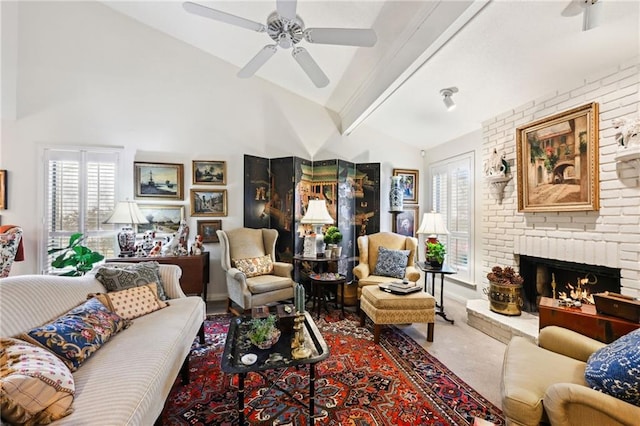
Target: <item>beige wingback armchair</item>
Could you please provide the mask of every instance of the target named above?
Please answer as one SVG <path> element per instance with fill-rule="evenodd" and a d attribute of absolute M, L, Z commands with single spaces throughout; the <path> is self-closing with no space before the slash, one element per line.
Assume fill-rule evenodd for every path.
<path fill-rule="evenodd" d="M 294 282 L 292 278 L 293 265 L 283 262 L 277 262 L 275 256 L 275 249 L 278 231 L 271 229 L 238 228 L 230 231 L 217 230 L 221 248 L 221 265 L 226 274 L 226 279 L 228 294 L 228 311 L 235 311 L 234 303 L 239 306 L 242 311 L 250 310 L 252 307 L 290 299 L 294 296 Z M 245 273 L 238 267 L 237 263 L 246 264 L 247 260 L 263 258 L 268 257 L 272 266 L 272 272 L 257 270 L 249 272 L 244 267 Z M 264 261 L 258 269 L 263 266 Z"/>
<path fill-rule="evenodd" d="M 501 388 L 503 412 L 507 425 L 537 425 L 541 423 L 557 426 L 601 426 L 637 425 L 640 418 L 640 407 L 588 387 L 585 378 L 586 362 L 591 354 L 606 345 L 605 344 L 570 330 L 556 326 L 548 326 L 539 331 L 539 346 L 524 337 L 513 337 L 506 349 L 504 357 Z"/>
<path fill-rule="evenodd" d="M 381 232 L 377 233 L 358 237 L 357 241 L 359 250 L 359 264 L 353 270 L 354 275 L 356 276 L 358 281 L 357 298 L 360 299 L 362 291 L 362 287 L 369 285 L 376 285 L 381 283 L 390 282 L 398 279 L 393 277 L 373 275 L 378 259 L 378 248 L 382 247 L 393 250 L 410 250 L 407 265 L 405 272 L 405 277 L 411 281 L 418 281 L 420 278 L 420 271 L 416 268 L 415 263 L 418 241 L 415 237 L 409 237 L 389 232 Z"/>

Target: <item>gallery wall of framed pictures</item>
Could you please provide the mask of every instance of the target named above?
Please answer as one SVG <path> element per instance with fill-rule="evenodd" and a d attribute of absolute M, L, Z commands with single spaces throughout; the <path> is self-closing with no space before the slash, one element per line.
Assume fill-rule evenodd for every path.
<path fill-rule="evenodd" d="M 137 225 L 137 232 L 141 234 L 150 231 L 155 231 L 161 236 L 170 235 L 178 231 L 181 221 L 185 219 L 185 211 L 187 207 L 183 204 L 167 203 L 171 201 L 185 201 L 184 184 L 184 165 L 179 163 L 148 162 L 134 161 L 134 198 L 140 202 L 138 206 L 149 223 Z M 192 160 L 192 185 L 190 189 L 188 198 L 190 217 L 224 217 L 228 216 L 227 189 L 210 187 L 226 185 L 227 179 L 226 161 L 212 160 Z M 216 230 L 222 230 L 222 220 L 198 220 L 196 233 L 203 237 L 203 242 L 208 243 L 218 242 Z M 163 201 L 155 204 L 154 201 Z"/>

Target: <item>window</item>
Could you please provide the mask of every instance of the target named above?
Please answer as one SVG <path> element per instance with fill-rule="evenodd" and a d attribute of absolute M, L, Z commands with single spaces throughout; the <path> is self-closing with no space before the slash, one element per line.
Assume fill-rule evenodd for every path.
<path fill-rule="evenodd" d="M 446 262 L 457 271 L 456 278 L 468 282 L 473 282 L 473 252 L 472 248 L 473 222 L 472 212 L 473 190 L 471 179 L 473 175 L 473 153 L 469 153 L 431 164 L 429 175 L 431 181 L 432 195 L 432 209 L 440 213 L 444 216 L 450 235 L 437 237 L 445 243 L 447 251 Z"/>
<path fill-rule="evenodd" d="M 85 238 L 83 244 L 107 257 L 115 256 L 114 225 L 102 223 L 109 217 L 115 206 L 117 194 L 117 174 L 120 151 L 103 149 L 67 149 L 49 148 L 44 150 L 45 187 L 44 194 L 45 199 L 44 228 L 46 244 L 42 244 L 42 264 L 40 270 L 45 274 L 61 271 L 51 267 L 51 262 L 55 255 L 47 255 L 48 249 L 67 246 L 71 234 L 81 232 Z"/>

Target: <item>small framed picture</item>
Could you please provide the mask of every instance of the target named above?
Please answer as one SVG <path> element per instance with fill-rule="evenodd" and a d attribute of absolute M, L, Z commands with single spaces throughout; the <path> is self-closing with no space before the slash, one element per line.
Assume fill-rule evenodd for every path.
<path fill-rule="evenodd" d="M 184 219 L 185 208 L 181 205 L 165 205 L 139 204 L 138 206 L 143 215 L 149 222 L 148 224 L 137 224 L 137 233 L 143 233 L 147 231 L 154 231 L 160 234 L 171 234 L 177 232 L 180 226 L 180 222 Z"/>
<path fill-rule="evenodd" d="M 404 205 L 404 211 L 393 214 L 392 232 L 402 235 L 412 237 L 416 236 L 418 221 L 419 205 L 412 206 L 410 205 Z"/>
<path fill-rule="evenodd" d="M 191 216 L 227 216 L 227 190 L 214 190 L 192 189 L 190 191 Z"/>
<path fill-rule="evenodd" d="M 134 162 L 134 191 L 136 199 L 146 198 L 157 199 L 184 200 L 183 189 L 183 164 Z"/>
<path fill-rule="evenodd" d="M 5 170 L 0 170 L 0 210 L 8 209 L 7 208 L 7 187 L 6 189 L 7 181 L 7 171 Z"/>
<path fill-rule="evenodd" d="M 222 220 L 197 220 L 197 234 L 202 235 L 202 243 L 218 243 L 219 241 L 216 231 L 222 229 Z"/>
<path fill-rule="evenodd" d="M 208 161 L 194 160 L 192 163 L 192 184 L 213 185 L 226 185 L 227 176 L 226 167 L 226 161 Z"/>
<path fill-rule="evenodd" d="M 411 169 L 393 169 L 393 176 L 402 176 L 402 184 L 404 189 L 403 194 L 403 202 L 409 204 L 418 204 L 418 193 L 419 171 Z"/>

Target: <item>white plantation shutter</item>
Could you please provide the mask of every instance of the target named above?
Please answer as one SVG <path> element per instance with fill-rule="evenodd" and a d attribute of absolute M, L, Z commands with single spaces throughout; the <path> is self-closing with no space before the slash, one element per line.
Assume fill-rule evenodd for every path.
<path fill-rule="evenodd" d="M 88 150 L 44 149 L 45 175 L 45 218 L 46 242 L 42 248 L 44 261 L 40 268 L 45 274 L 53 272 L 57 273 L 62 272 L 50 266 L 55 254 L 48 257 L 47 252 L 50 248 L 67 246 L 71 234 L 81 232 L 86 238 L 83 244 L 107 257 L 113 257 L 115 253 L 114 225 L 103 224 L 115 207 L 117 196 L 117 175 L 120 151 L 102 149 Z"/>
<path fill-rule="evenodd" d="M 473 229 L 472 212 L 473 188 L 471 180 L 473 163 L 473 154 L 469 153 L 435 163 L 430 168 L 430 174 L 432 193 L 432 209 L 440 213 L 444 216 L 450 235 L 437 237 L 446 244 L 447 253 L 445 262 L 457 270 L 456 278 L 466 281 L 472 282 L 472 241 Z"/>

